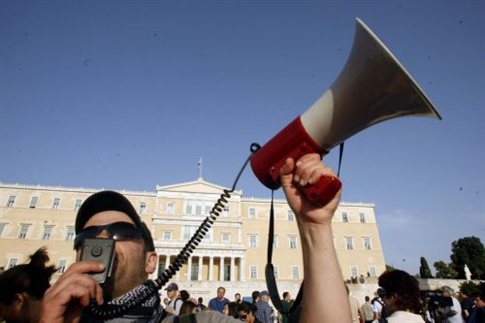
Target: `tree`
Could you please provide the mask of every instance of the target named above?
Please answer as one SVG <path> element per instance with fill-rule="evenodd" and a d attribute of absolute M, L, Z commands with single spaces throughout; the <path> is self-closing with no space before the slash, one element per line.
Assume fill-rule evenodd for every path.
<path fill-rule="evenodd" d="M 423 278 L 433 278 L 432 274 L 426 259 L 425 257 L 421 257 L 420 260 L 420 277 Z"/>
<path fill-rule="evenodd" d="M 451 266 L 458 274 L 458 278 L 464 279 L 465 277 L 464 268 L 466 264 L 470 270 L 473 279 L 480 279 L 485 271 L 485 248 L 480 239 L 474 236 L 462 238 L 452 243 L 452 254 L 450 257 L 452 261 Z"/>
<path fill-rule="evenodd" d="M 434 266 L 436 270 L 436 278 L 451 279 L 457 278 L 458 274 L 451 266 L 442 261 L 438 261 L 434 263 Z"/>

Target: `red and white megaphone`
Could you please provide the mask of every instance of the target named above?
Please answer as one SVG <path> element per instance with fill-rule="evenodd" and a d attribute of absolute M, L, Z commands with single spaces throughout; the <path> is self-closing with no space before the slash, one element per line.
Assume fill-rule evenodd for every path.
<path fill-rule="evenodd" d="M 353 135 L 381 121 L 408 115 L 422 115 L 441 119 L 440 115 L 412 77 L 395 57 L 370 29 L 357 17 L 353 46 L 345 67 L 330 88 L 306 111 L 295 119 L 255 153 L 251 159 L 251 166 L 257 178 L 267 187 L 274 190 L 280 188 L 279 175 L 280 169 L 288 157 L 292 157 L 295 161 L 305 154 L 314 152 L 323 155 Z M 340 181 L 334 177 L 322 176 L 318 182 L 302 189 L 307 199 L 316 204 L 325 205 L 332 199 L 341 187 Z"/>

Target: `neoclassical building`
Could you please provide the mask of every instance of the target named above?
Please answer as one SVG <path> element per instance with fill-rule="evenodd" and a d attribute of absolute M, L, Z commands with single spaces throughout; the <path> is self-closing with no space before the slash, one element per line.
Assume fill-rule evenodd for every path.
<path fill-rule="evenodd" d="M 194 295 L 212 297 L 218 285 L 225 286 L 229 293 L 238 290 L 245 295 L 254 289 L 263 289 L 265 282 L 264 272 L 266 261 L 270 200 L 243 196 L 242 191 L 235 191 L 221 210 L 218 218 L 191 256 L 174 278 L 183 288 L 190 288 Z M 73 248 L 75 214 L 84 200 L 99 189 L 76 188 L 0 183 L 0 271 L 29 260 L 27 256 L 42 246 L 47 246 L 51 260 L 59 269 L 59 276 L 75 259 Z M 159 260 L 158 271 L 165 269 L 174 259 L 211 210 L 225 188 L 199 178 L 195 181 L 171 185 L 157 186 L 155 192 L 139 192 L 120 190 L 132 203 L 152 232 Z M 334 241 L 343 275 L 346 280 L 372 280 L 386 269 L 375 214 L 375 205 L 371 203 L 341 203 L 333 220 Z M 303 276 L 300 241 L 295 217 L 285 200 L 276 199 L 274 203 L 275 215 L 275 230 L 273 246 L 273 263 L 278 281 L 295 295 Z"/>

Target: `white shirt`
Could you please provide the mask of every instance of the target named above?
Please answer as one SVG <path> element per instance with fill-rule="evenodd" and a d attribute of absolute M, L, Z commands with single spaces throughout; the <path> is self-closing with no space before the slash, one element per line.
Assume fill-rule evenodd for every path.
<path fill-rule="evenodd" d="M 387 321 L 390 323 L 424 323 L 423 319 L 420 315 L 409 312 L 403 311 L 395 311 L 391 316 L 387 317 Z"/>
<path fill-rule="evenodd" d="M 447 318 L 447 322 L 450 323 L 462 323 L 464 322 L 462 316 L 462 309 L 460 304 L 458 300 L 454 297 L 452 297 L 453 305 L 450 309 L 457 312 L 454 316 Z"/>

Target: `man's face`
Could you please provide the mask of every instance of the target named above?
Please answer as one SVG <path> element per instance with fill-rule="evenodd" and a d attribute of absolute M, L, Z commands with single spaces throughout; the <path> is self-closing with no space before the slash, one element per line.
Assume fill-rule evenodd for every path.
<path fill-rule="evenodd" d="M 217 291 L 217 298 L 219 299 L 223 299 L 225 295 L 225 290 L 221 288 L 220 287 Z"/>
<path fill-rule="evenodd" d="M 144 244 L 142 240 L 126 240 L 128 241 L 118 240 L 115 245 L 114 278 L 113 286 L 103 288 L 111 289 L 104 291 L 113 298 L 120 296 L 146 281 L 149 273 L 153 272 L 156 262 L 155 257 L 153 252 L 147 253 Z M 103 211 L 92 216 L 86 223 L 84 227 L 105 225 L 116 222 L 125 222 L 134 224 L 130 217 L 124 213 L 117 211 Z M 97 238 L 108 238 L 108 233 L 104 230 L 98 234 Z M 77 258 L 79 261 L 80 253 L 78 250 Z"/>
<path fill-rule="evenodd" d="M 177 298 L 178 294 L 177 296 L 177 290 L 173 289 L 174 290 L 167 290 L 167 297 L 172 300 L 173 299 Z"/>

